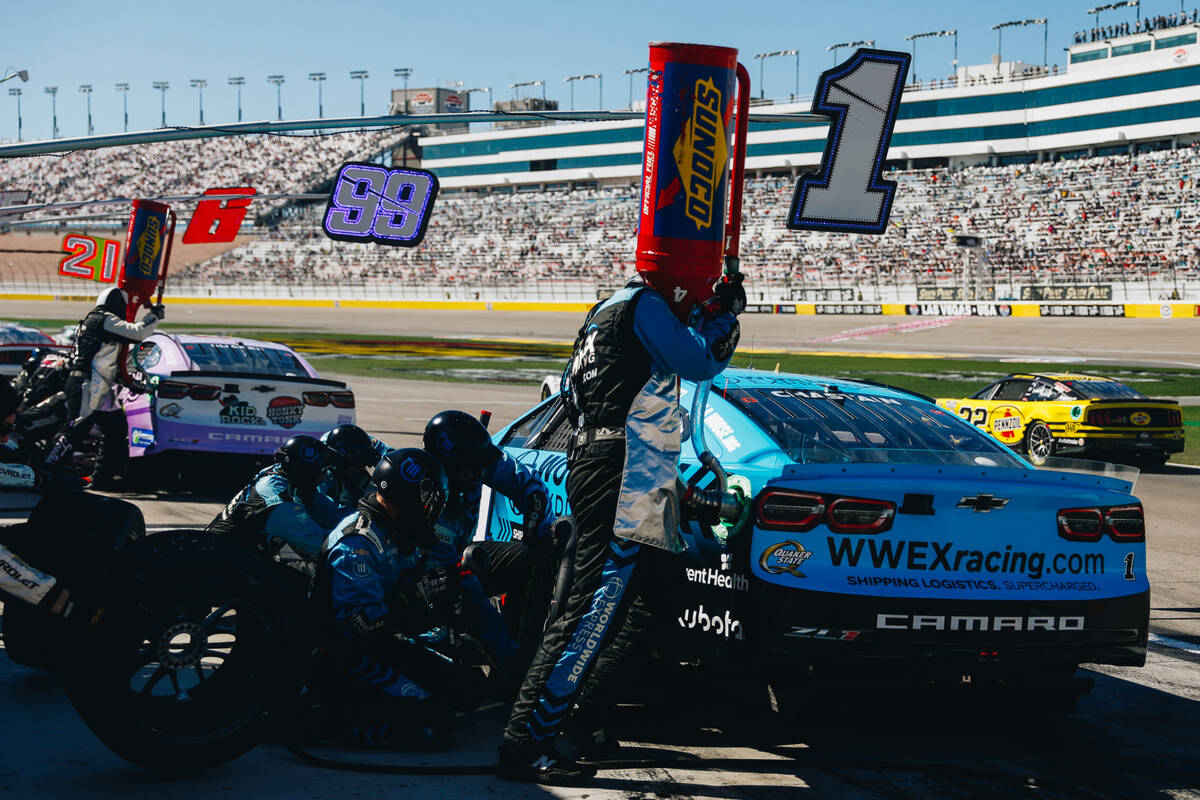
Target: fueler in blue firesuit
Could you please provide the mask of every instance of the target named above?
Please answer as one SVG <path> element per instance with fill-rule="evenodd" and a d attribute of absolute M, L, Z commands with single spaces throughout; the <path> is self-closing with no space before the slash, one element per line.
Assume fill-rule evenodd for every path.
<path fill-rule="evenodd" d="M 445 581 L 432 580 L 425 571 L 422 549 L 434 546 L 433 524 L 444 508 L 448 492 L 446 474 L 434 458 L 418 448 L 391 451 L 376 464 L 372 477 L 374 492 L 359 502 L 357 510 L 338 524 L 327 539 L 318 562 L 311 596 L 320 640 L 316 662 L 329 668 L 323 693 L 331 698 L 333 718 L 326 721 L 349 743 L 380 745 L 429 745 L 436 742 L 450 722 L 450 707 L 462 686 L 462 676 L 453 662 L 422 644 L 418 637 L 429 625 L 428 609 L 452 591 Z"/>
<path fill-rule="evenodd" d="M 547 514 L 549 494 L 541 478 L 496 447 L 483 424 L 463 411 L 447 410 L 430 419 L 423 434 L 424 449 L 436 458 L 448 474 L 450 497 L 434 528 L 438 543 L 428 553 L 431 568 L 445 570 L 456 565 L 480 524 L 479 512 L 483 486 L 509 499 L 525 518 L 523 541 L 482 541 L 475 545 L 488 554 L 488 568 L 478 575 L 470 575 L 460 583 L 461 596 L 491 658 L 508 681 L 518 680 L 530 661 L 542 634 L 552 586 Z M 488 597 L 505 594 L 503 615 L 493 607 Z"/>
<path fill-rule="evenodd" d="M 56 615 L 69 616 L 74 607 L 67 588 L 60 585 L 54 577 L 30 565 L 6 547 L 0 538 L 0 600 L 11 598 L 34 605 Z M 0 378 L 0 489 L 37 491 L 55 485 L 50 473 L 40 473 L 31 466 L 21 462 L 10 440 L 16 417 L 18 397 L 6 379 Z"/>
<path fill-rule="evenodd" d="M 585 760 L 618 745 L 592 733 L 602 730 L 616 667 L 650 619 L 646 596 L 656 583 L 655 561 L 669 560 L 685 546 L 678 532 L 677 463 L 681 446 L 681 416 L 678 404 L 678 378 L 698 381 L 713 378 L 728 365 L 740 337 L 736 314 L 746 307 L 740 276 L 718 284 L 719 310 L 710 315 L 688 308 L 674 309 L 660 292 L 636 280 L 590 310 L 563 375 L 563 394 L 575 431 L 568 455 L 567 497 L 578 528 L 574 576 L 563 612 L 549 627 L 516 701 L 500 749 L 499 776 L 509 779 L 569 784 L 593 775 L 596 768 L 559 756 L 553 739 L 565 721 Z"/>
<path fill-rule="evenodd" d="M 260 471 L 251 483 L 242 489 L 214 519 L 207 528 L 209 532 L 233 536 L 268 557 L 274 558 L 286 544 L 307 563 L 312 563 L 320 552 L 327 534 L 350 510 L 318 492 L 317 487 L 327 470 L 336 463 L 337 455 L 314 437 L 301 435 L 289 438 L 275 453 L 276 463 Z"/>
<path fill-rule="evenodd" d="M 318 491 L 341 505 L 354 507 L 358 501 L 372 491 L 371 476 L 367 469 L 374 467 L 383 456 L 393 449 L 356 425 L 342 424 L 321 435 L 319 440 L 340 456 L 338 463 L 328 471 L 318 487 Z"/>
<path fill-rule="evenodd" d="M 164 315 L 162 304 L 157 305 L 139 322 L 126 322 L 127 298 L 123 290 L 113 287 L 99 294 L 96 307 L 85 316 L 77 326 L 65 391 L 71 422 L 69 427 L 54 444 L 46 463 L 60 461 L 80 446 L 95 424 L 103 433 L 93 478 L 97 487 L 123 474 L 128 457 L 127 423 L 123 409 L 117 404 L 114 388 L 119 376 L 118 358 L 122 344 L 137 343 L 150 336 Z M 144 391 L 144 387 L 133 386 L 128 388 Z"/>

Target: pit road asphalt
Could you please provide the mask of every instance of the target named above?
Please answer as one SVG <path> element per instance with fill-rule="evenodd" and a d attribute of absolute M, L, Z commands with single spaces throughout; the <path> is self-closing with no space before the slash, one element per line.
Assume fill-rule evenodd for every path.
<path fill-rule="evenodd" d="M 909 696 L 869 684 L 839 693 L 832 708 L 802 709 L 798 720 L 775 729 L 730 705 L 731 690 L 719 683 L 658 709 L 625 709 L 618 718 L 624 741 L 634 743 L 629 758 L 669 761 L 604 770 L 588 789 L 547 789 L 505 783 L 486 776 L 414 777 L 327 771 L 304 765 L 279 745 L 265 745 L 231 764 L 191 776 L 160 776 L 129 765 L 107 751 L 79 721 L 53 678 L 0 661 L 0 787 L 16 796 L 95 797 L 164 794 L 185 800 L 227 795 L 271 798 L 380 797 L 396 795 L 458 797 L 671 798 L 1200 797 L 1200 551 L 1195 520 L 1200 498 L 1200 470 L 1169 466 L 1141 477 L 1134 492 L 1146 503 L 1152 632 L 1156 634 L 1145 669 L 1100 667 L 1080 671 L 1097 683 L 1067 718 L 1032 707 L 999 710 L 955 695 Z M 359 423 L 394 446 L 417 445 L 425 420 L 445 407 L 493 411 L 498 428 L 537 400 L 537 388 L 351 378 L 359 404 Z M 359 315 L 353 327 L 344 310 L 307 309 L 223 311 L 229 323 L 270 324 L 353 332 L 570 339 L 580 315 L 493 313 L 399 312 Z M 1120 320 L 1021 320 L 1021 343 L 1042 339 L 1046 357 L 1099 359 L 1119 344 L 1118 362 L 1200 367 L 1200 321 Z M 874 333 L 811 349 L 886 347 L 895 352 L 1025 356 L 1018 341 L 1009 341 L 1014 321 L 965 319 L 911 333 Z M 320 750 L 321 755 L 386 764 L 490 764 L 505 712 L 493 707 L 464 720 L 449 751 L 430 755 Z M 804 340 L 849 334 L 880 320 L 840 317 L 757 321 L 747 317 L 745 344 L 805 350 Z M 180 501 L 145 495 L 124 495 L 142 506 L 151 527 L 207 523 L 226 498 L 195 497 Z M 197 307 L 206 322 L 220 323 L 215 308 Z M 51 316 L 40 302 L 30 316 Z M 5 303 L 0 315 L 15 316 Z"/>

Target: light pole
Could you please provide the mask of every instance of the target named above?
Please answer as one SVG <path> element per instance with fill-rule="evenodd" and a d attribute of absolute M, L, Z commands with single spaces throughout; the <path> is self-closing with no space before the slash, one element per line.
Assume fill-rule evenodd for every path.
<path fill-rule="evenodd" d="M 574 111 L 574 82 L 582 80 L 595 79 L 599 81 L 599 109 L 603 109 L 603 86 L 601 74 L 587 74 L 567 77 L 563 80 L 570 85 L 570 110 Z"/>
<path fill-rule="evenodd" d="M 285 76 L 278 74 L 267 76 L 267 82 L 276 86 L 277 94 L 277 119 L 282 121 L 281 91 L 281 87 L 285 81 Z"/>
<path fill-rule="evenodd" d="M 354 70 L 349 73 L 351 79 L 360 80 L 360 116 L 365 117 L 365 82 L 369 77 L 368 70 Z"/>
<path fill-rule="evenodd" d="M 1048 23 L 1046 18 L 1038 18 L 1019 21 L 1011 21 L 997 24 L 992 26 L 992 29 L 997 31 L 998 37 L 998 43 L 997 52 L 998 60 L 997 69 L 999 72 L 999 63 L 1002 63 L 1002 52 L 1001 48 L 1002 40 L 1002 30 L 1009 27 L 1021 27 L 1035 25 L 1042 25 L 1044 29 L 1043 64 L 1044 69 L 1047 65 L 1047 53 Z M 1125 2 L 1118 4 L 1112 4 L 1110 7 L 1122 6 L 1130 4 Z"/>
<path fill-rule="evenodd" d="M 515 100 L 517 95 L 516 89 L 529 86 L 540 86 L 542 90 L 543 110 L 545 107 L 545 82 L 542 80 L 536 80 L 534 81 L 526 81 L 509 84 L 509 88 L 514 90 L 513 95 Z"/>
<path fill-rule="evenodd" d="M 92 122 L 91 103 L 91 95 L 93 92 L 93 86 L 90 84 L 83 84 L 79 86 L 79 92 L 86 95 L 87 101 L 87 117 L 88 123 L 87 128 L 89 137 L 93 134 L 94 130 Z"/>
<path fill-rule="evenodd" d="M 245 79 L 241 76 L 232 76 L 227 79 L 228 84 L 237 87 L 237 121 L 242 121 L 241 87 L 245 84 Z"/>
<path fill-rule="evenodd" d="M 411 68 L 403 67 L 405 68 L 394 68 L 394 77 L 402 78 L 404 82 L 404 113 L 407 114 L 409 110 L 408 87 L 408 81 L 412 72 Z M 488 89 L 489 93 L 489 101 L 490 99 L 490 89 Z"/>
<path fill-rule="evenodd" d="M 924 38 L 934 38 L 954 36 L 954 54 L 953 65 L 957 68 L 957 30 L 943 30 L 916 34 L 911 35 L 906 37 L 906 40 L 911 41 L 913 53 L 912 58 L 912 81 L 915 85 L 917 81 L 916 62 L 916 40 Z"/>
<path fill-rule="evenodd" d="M 833 64 L 836 66 L 838 62 L 837 55 L 837 51 L 842 48 L 849 48 L 862 46 L 871 47 L 875 47 L 875 40 L 864 40 L 859 41 L 833 44 L 827 47 L 827 52 L 833 52 Z"/>
<path fill-rule="evenodd" d="M 487 92 L 488 96 L 488 111 L 492 110 L 492 94 L 493 90 L 492 87 L 478 87 L 476 88 L 465 89 L 465 93 L 469 98 L 470 94 L 477 92 Z"/>
<path fill-rule="evenodd" d="M 204 125 L 203 100 L 203 90 L 207 85 L 207 81 L 204 79 L 190 79 L 189 84 L 192 87 L 198 89 L 199 101 L 199 124 Z"/>
<path fill-rule="evenodd" d="M 12 79 L 12 78 L 19 77 L 22 82 L 28 82 L 29 78 L 29 74 L 27 70 L 17 70 L 11 67 L 6 70 L 6 74 L 0 79 L 0 83 L 2 83 Z"/>
<path fill-rule="evenodd" d="M 56 86 L 48 86 L 44 88 L 44 92 L 52 97 L 52 139 L 58 138 L 58 133 L 56 109 L 56 98 L 58 87 Z"/>
<path fill-rule="evenodd" d="M 641 67 L 623 70 L 625 75 L 629 76 L 629 98 L 628 109 L 632 111 L 633 83 L 633 75 L 636 74 L 648 72 L 648 67 Z"/>
<path fill-rule="evenodd" d="M 798 50 L 792 49 L 755 54 L 754 58 L 760 61 L 760 99 L 765 98 L 765 89 L 763 77 L 764 73 L 763 66 L 768 58 L 786 55 L 795 55 L 797 59 L 796 77 L 797 95 L 799 84 L 799 61 Z"/>
<path fill-rule="evenodd" d="M 17 100 L 18 130 L 18 142 L 22 141 L 22 120 L 20 98 L 23 92 L 22 88 L 10 88 L 8 92 L 10 96 L 15 96 Z"/>
<path fill-rule="evenodd" d="M 115 83 L 114 86 L 115 90 L 122 94 L 123 102 L 123 129 L 126 133 L 128 129 L 127 94 L 129 90 L 129 83 Z"/>
<path fill-rule="evenodd" d="M 326 79 L 326 73 L 322 72 L 313 72 L 308 74 L 308 78 L 317 84 L 318 90 L 318 118 L 323 118 L 323 101 L 322 84 Z"/>
<path fill-rule="evenodd" d="M 169 88 L 169 82 L 165 81 L 154 81 L 152 84 L 153 88 L 159 90 L 161 94 L 161 109 L 162 113 L 161 120 L 161 126 L 165 128 L 166 127 L 165 114 L 165 96 L 166 92 Z"/>

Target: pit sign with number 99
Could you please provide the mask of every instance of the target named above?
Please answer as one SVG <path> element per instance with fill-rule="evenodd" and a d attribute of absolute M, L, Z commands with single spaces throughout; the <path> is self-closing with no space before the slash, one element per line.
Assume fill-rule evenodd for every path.
<path fill-rule="evenodd" d="M 394 246 L 413 247 L 419 245 L 426 232 L 439 186 L 436 176 L 426 170 L 403 168 L 387 168 L 378 164 L 352 163 L 343 164 L 335 178 L 323 220 L 323 228 L 327 236 L 337 240 L 355 242 L 372 242 Z"/>

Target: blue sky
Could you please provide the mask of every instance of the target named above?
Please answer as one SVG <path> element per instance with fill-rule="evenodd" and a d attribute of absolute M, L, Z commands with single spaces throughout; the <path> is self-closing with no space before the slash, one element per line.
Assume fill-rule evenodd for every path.
<path fill-rule="evenodd" d="M 606 3 L 433 1 L 401 3 L 372 0 L 262 2 L 218 0 L 102 3 L 67 0 L 63 2 L 25 2 L 5 12 L 0 39 L 0 66 L 29 70 L 30 82 L 9 81 L 0 90 L 0 138 L 16 139 L 16 101 L 3 90 L 20 85 L 25 140 L 50 136 L 51 104 L 44 86 L 59 86 L 57 108 L 60 136 L 86 135 L 86 98 L 77 89 L 83 83 L 93 84 L 92 111 L 96 133 L 121 131 L 121 99 L 113 84 L 127 81 L 131 131 L 160 125 L 160 93 L 150 85 L 157 80 L 168 80 L 167 124 L 196 124 L 199 100 L 188 79 L 205 78 L 205 121 L 211 124 L 236 120 L 235 89 L 226 83 L 227 76 L 244 75 L 244 120 L 275 118 L 275 88 L 265 81 L 268 74 L 281 73 L 284 118 L 316 117 L 316 88 L 307 73 L 323 70 L 325 116 L 357 115 L 360 87 L 347 73 L 364 68 L 371 74 L 365 86 L 367 113 L 384 113 L 391 89 L 401 86 L 392 68 L 411 67 L 410 88 L 464 81 L 467 87 L 494 86 L 496 100 L 510 97 L 509 83 L 545 79 L 547 96 L 568 105 L 567 75 L 603 73 L 604 107 L 624 108 L 630 99 L 626 69 L 645 65 L 649 40 L 688 41 L 737 47 L 750 70 L 755 96 L 760 92 L 757 52 L 800 49 L 800 93 L 810 94 L 820 71 L 832 64 L 827 44 L 874 38 L 879 48 L 908 50 L 907 33 L 958 28 L 960 64 L 987 63 L 996 47 L 995 23 L 1044 16 L 1049 19 L 1049 61 L 1061 64 L 1072 31 L 1091 26 L 1088 1 L 1012 0 L 1003 4 L 917 0 L 910 2 L 667 2 L 616 0 Z M 916 72 L 923 78 L 949 75 L 953 41 L 946 38 L 918 41 Z M 1005 31 L 1003 56 L 1040 64 L 1042 56 L 1041 26 Z M 781 57 L 764 62 L 766 96 L 783 97 L 795 90 L 795 57 Z M 594 108 L 598 101 L 597 81 L 576 83 L 575 108 Z M 1178 3 L 1143 0 L 1143 15 L 1177 12 Z M 1135 19 L 1133 8 L 1105 13 L 1103 23 Z M 486 105 L 486 94 L 472 97 L 476 108 Z"/>

